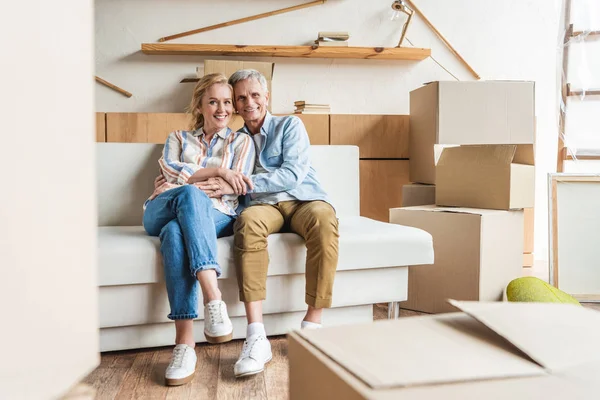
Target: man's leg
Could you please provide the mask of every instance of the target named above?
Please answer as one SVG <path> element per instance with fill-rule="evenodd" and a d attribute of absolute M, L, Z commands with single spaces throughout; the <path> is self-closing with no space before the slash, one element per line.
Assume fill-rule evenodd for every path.
<path fill-rule="evenodd" d="M 267 239 L 269 234 L 281 231 L 284 223 L 283 217 L 276 206 L 268 205 L 255 205 L 247 208 L 239 216 L 234 226 L 234 256 L 238 281 L 240 300 L 244 302 L 248 321 L 247 335 L 242 352 L 234 368 L 235 377 L 252 375 L 263 371 L 265 363 L 271 360 L 272 355 L 271 350 L 262 321 L 262 302 L 266 297 L 266 282 L 269 259 L 267 247 Z"/>
<path fill-rule="evenodd" d="M 307 251 L 306 272 L 306 287 L 305 300 L 308 306 L 308 310 L 304 320 L 303 327 L 312 327 L 321 323 L 322 309 L 331 307 L 333 286 L 338 260 L 338 245 L 339 241 L 338 222 L 334 209 L 327 203 L 322 201 L 298 202 L 290 220 L 290 229 L 304 238 L 306 242 Z"/>

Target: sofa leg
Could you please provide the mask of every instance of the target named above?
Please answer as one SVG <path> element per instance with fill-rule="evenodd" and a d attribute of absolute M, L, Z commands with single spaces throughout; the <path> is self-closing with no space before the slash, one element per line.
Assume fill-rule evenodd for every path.
<path fill-rule="evenodd" d="M 399 302 L 389 302 L 388 305 L 388 319 L 398 319 L 399 317 L 400 306 Z"/>

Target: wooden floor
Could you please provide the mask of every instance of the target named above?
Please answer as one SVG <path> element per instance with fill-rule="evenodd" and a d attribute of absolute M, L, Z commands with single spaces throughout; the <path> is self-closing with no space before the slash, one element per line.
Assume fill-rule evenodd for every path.
<path fill-rule="evenodd" d="M 285 336 L 270 338 L 274 358 L 267 366 L 264 373 L 247 378 L 235 379 L 232 371 L 243 344 L 243 340 L 236 340 L 222 345 L 200 344 L 195 347 L 198 360 L 195 377 L 191 383 L 178 387 L 164 387 L 164 372 L 169 362 L 173 346 L 161 348 L 103 353 L 100 366 L 83 381 L 96 389 L 96 399 L 262 399 L 288 399 L 288 375 L 287 344 Z M 374 305 L 374 319 L 387 318 L 387 306 L 383 304 Z M 401 309 L 400 317 L 421 315 L 421 313 Z M 600 305 L 585 304 L 586 306 L 600 311 Z"/>
<path fill-rule="evenodd" d="M 191 383 L 178 387 L 164 387 L 164 372 L 168 364 L 172 351 L 172 347 L 102 353 L 100 366 L 83 381 L 96 389 L 96 399 L 228 399 L 288 399 L 288 375 L 287 344 L 285 336 L 270 337 L 274 359 L 266 365 L 265 373 L 246 378 L 236 379 L 233 374 L 233 367 L 242 349 L 243 340 L 236 340 L 222 345 L 200 344 L 195 347 L 198 360 L 195 377 Z M 374 305 L 374 319 L 387 319 L 387 305 Z M 401 317 L 420 315 L 420 313 L 401 309 Z"/>

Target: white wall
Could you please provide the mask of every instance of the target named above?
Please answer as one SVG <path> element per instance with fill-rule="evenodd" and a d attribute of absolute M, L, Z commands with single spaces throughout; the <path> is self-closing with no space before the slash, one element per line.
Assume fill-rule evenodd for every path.
<path fill-rule="evenodd" d="M 0 270 L 0 314 L 3 320 L 0 332 L 0 399 L 56 399 L 90 372 L 98 363 L 98 349 L 96 283 L 96 222 L 94 153 L 93 4 L 91 0 L 24 0 L 11 3 L 0 15 L 0 35 L 3 39 L 0 67 L 2 118 L 2 195 L 0 199 Z"/>
<path fill-rule="evenodd" d="M 547 245 L 547 219 L 546 174 L 555 167 L 557 139 L 557 96 L 556 61 L 558 37 L 559 0 L 417 0 L 416 4 L 484 79 L 534 80 L 536 84 L 538 127 L 536 203 L 536 256 L 545 258 Z M 224 2 L 174 0 L 96 0 L 96 73 L 135 94 L 128 99 L 104 87 L 96 86 L 97 111 L 146 112 L 181 112 L 188 101 L 193 85 L 177 83 L 183 78 L 195 76 L 195 68 L 202 65 L 203 58 L 190 56 L 146 56 L 139 51 L 141 42 L 155 42 L 159 37 L 300 3 L 292 0 L 270 0 L 257 1 L 229 0 Z M 428 81 L 454 79 L 430 59 L 420 62 L 363 60 L 317 60 L 273 58 L 276 63 L 273 85 L 273 111 L 279 113 L 292 112 L 295 99 L 331 104 L 332 113 L 409 114 L 409 91 Z M 323 5 L 178 39 L 172 42 L 230 44 L 273 44 L 290 45 L 307 44 L 315 39 L 318 31 L 345 30 L 351 33 L 351 46 L 396 46 L 403 21 L 391 21 L 387 18 L 392 0 L 331 0 Z M 406 35 L 416 47 L 432 48 L 432 55 L 462 81 L 474 79 L 421 20 L 415 18 Z M 253 58 L 258 61 L 270 59 Z"/>

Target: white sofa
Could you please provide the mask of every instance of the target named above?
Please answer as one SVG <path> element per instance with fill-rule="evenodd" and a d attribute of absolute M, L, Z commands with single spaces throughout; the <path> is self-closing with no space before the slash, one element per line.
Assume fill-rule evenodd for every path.
<path fill-rule="evenodd" d="M 98 248 L 100 349 L 106 351 L 167 345 L 174 343 L 174 325 L 167 317 L 169 306 L 164 282 L 158 237 L 148 237 L 141 225 L 143 203 L 153 189 L 153 181 L 157 174 L 162 145 L 129 143 L 97 143 Z M 372 303 L 401 301 L 407 299 L 408 265 L 433 264 L 433 247 L 431 234 L 419 229 L 380 222 L 359 216 L 359 154 L 356 146 L 311 146 L 311 158 L 320 180 L 336 206 L 340 224 L 339 263 L 334 286 L 333 307 L 324 312 L 324 325 L 334 325 L 372 321 Z M 264 303 L 265 324 L 268 335 L 283 334 L 298 327 L 305 310 L 304 296 L 305 280 L 304 276 L 305 248 L 303 240 L 294 233 L 273 234 L 269 238 L 270 262 L 267 283 L 267 299 Z M 223 271 L 219 283 L 234 325 L 234 338 L 244 338 L 246 325 L 243 304 L 239 301 L 236 277 L 232 260 L 232 237 L 218 239 L 219 262 Z M 203 309 L 200 298 L 199 317 L 195 324 L 196 342 L 203 342 Z"/>

